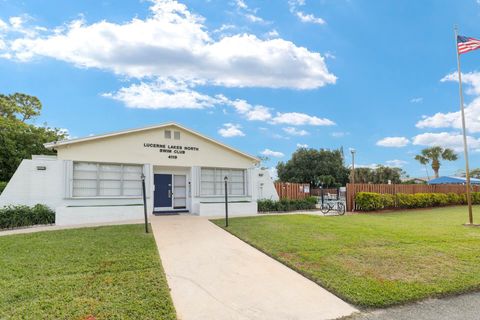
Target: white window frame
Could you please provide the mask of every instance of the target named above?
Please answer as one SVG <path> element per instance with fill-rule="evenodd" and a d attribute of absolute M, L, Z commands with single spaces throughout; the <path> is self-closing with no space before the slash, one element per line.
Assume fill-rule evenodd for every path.
<path fill-rule="evenodd" d="M 141 183 L 142 179 L 124 179 L 125 173 L 124 166 L 136 166 L 141 168 L 141 173 L 145 175 L 145 170 L 144 165 L 138 164 L 96 162 L 88 161 L 73 161 L 71 166 L 70 189 L 70 197 L 75 199 L 88 198 L 141 198 L 143 194 L 135 195 L 124 195 L 125 191 L 124 186 L 125 181 L 136 181 Z M 74 180 L 85 180 L 96 181 L 96 194 L 87 196 L 75 196 Z M 86 163 L 96 165 L 96 171 L 91 171 L 96 173 L 96 178 L 84 179 L 74 179 L 75 167 L 76 163 Z M 100 181 L 120 181 L 120 195 L 100 195 Z M 121 176 L 120 180 L 116 179 L 110 179 L 100 178 L 100 165 L 111 165 L 120 166 L 120 176 Z"/>
<path fill-rule="evenodd" d="M 206 167 L 200 167 L 199 184 L 200 190 L 199 195 L 202 197 L 225 197 L 224 190 L 224 175 L 217 175 L 217 171 L 228 171 L 227 177 L 228 177 L 227 185 L 228 193 L 229 197 L 244 197 L 248 196 L 248 172 L 246 169 L 232 168 Z M 242 194 L 232 194 L 232 185 L 240 182 L 232 182 L 232 171 L 241 171 L 243 175 L 243 188 Z M 213 170 L 213 180 L 204 180 L 202 172 L 205 170 Z M 213 183 L 213 193 L 204 193 L 203 182 L 208 183 Z M 216 188 L 220 185 L 220 191 Z"/>

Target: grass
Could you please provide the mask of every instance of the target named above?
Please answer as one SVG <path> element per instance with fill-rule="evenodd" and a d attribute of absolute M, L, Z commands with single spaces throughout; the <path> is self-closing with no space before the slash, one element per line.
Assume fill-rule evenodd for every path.
<path fill-rule="evenodd" d="M 368 214 L 326 217 L 307 215 L 284 215 L 238 218 L 230 219 L 228 231 L 261 250 L 352 303 L 364 307 L 381 307 L 413 301 L 436 296 L 442 296 L 471 291 L 480 289 L 480 228 L 466 227 L 461 225 L 467 221 L 467 207 L 447 207 L 434 209 L 382 214 Z M 474 214 L 480 218 L 480 207 L 474 207 Z M 214 220 L 216 224 L 223 227 L 224 220 Z"/>
<path fill-rule="evenodd" d="M 152 234 L 145 234 L 143 225 L 114 226 L 54 231 L 0 237 L 0 319 L 76 319 L 80 320 L 107 319 L 160 319 L 164 320 L 177 319 L 157 250 Z"/>

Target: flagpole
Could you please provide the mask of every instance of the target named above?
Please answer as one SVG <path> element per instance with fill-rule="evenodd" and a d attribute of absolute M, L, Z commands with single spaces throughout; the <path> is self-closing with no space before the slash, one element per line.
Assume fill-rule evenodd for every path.
<path fill-rule="evenodd" d="M 464 151 L 466 174 L 466 192 L 468 208 L 469 220 L 469 224 L 472 225 L 473 223 L 473 217 L 471 197 L 470 174 L 469 166 L 468 151 L 465 120 L 464 103 L 461 73 L 460 55 L 458 49 L 458 39 L 457 41 L 458 31 L 456 25 L 454 28 L 455 40 L 455 44 L 457 56 L 457 64 L 458 72 L 459 88 L 460 102 L 461 118 L 463 137 Z"/>

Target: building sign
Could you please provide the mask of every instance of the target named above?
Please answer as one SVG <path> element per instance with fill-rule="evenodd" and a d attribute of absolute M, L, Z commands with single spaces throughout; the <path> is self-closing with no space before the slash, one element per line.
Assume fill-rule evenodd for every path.
<path fill-rule="evenodd" d="M 186 154 L 187 152 L 194 151 L 199 151 L 199 147 L 189 146 L 175 145 L 165 144 L 149 143 L 145 143 L 143 144 L 145 148 L 154 148 L 158 149 L 160 153 L 164 153 L 168 154 L 168 158 L 171 159 L 177 159 L 177 156 L 180 155 Z"/>

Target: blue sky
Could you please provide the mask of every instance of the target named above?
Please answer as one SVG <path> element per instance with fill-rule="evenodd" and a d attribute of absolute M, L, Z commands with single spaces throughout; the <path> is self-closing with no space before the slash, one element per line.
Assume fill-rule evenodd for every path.
<path fill-rule="evenodd" d="M 458 90 L 453 25 L 458 24 L 461 34 L 480 38 L 480 4 L 477 0 L 445 1 L 292 0 L 288 1 L 211 0 L 207 1 L 18 1 L 0 0 L 0 87 L 2 93 L 22 92 L 38 96 L 45 106 L 38 123 L 68 129 L 72 138 L 171 121 L 175 121 L 254 155 L 265 154 L 270 156 L 269 166 L 288 159 L 300 144 L 315 148 L 356 148 L 359 165 L 378 164 L 400 166 L 412 176 L 425 176 L 425 169 L 412 159 L 424 147 L 438 144 L 454 148 L 461 156 L 462 150 L 458 112 Z M 462 70 L 465 75 L 465 99 L 470 140 L 471 167 L 480 167 L 480 50 L 462 55 Z M 462 156 L 458 162 L 442 164 L 441 174 L 452 174 L 464 166 Z"/>

